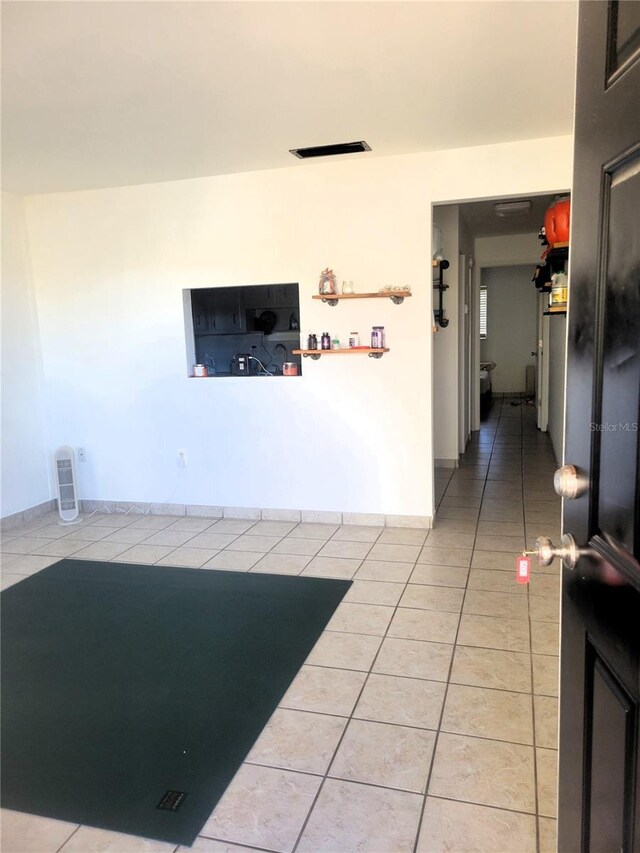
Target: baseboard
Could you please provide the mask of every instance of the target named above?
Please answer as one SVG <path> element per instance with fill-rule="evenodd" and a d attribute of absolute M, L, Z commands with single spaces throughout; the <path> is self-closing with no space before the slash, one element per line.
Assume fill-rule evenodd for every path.
<path fill-rule="evenodd" d="M 450 469 L 454 469 L 459 467 L 459 458 L 435 458 L 434 461 L 434 467 L 437 468 Z"/>
<path fill-rule="evenodd" d="M 0 529 L 7 530 L 20 524 L 27 522 L 45 515 L 50 512 L 57 510 L 57 500 L 53 499 L 39 504 L 17 513 L 6 516 L 0 519 Z"/>
<path fill-rule="evenodd" d="M 229 518 L 248 520 L 263 520 L 350 525 L 398 527 L 411 527 L 425 529 L 432 529 L 432 517 L 419 515 L 401 515 L 312 510 L 266 509 L 250 507 L 223 507 L 219 506 L 89 500 L 81 500 L 82 513 L 105 511 L 110 512 L 127 512 L 144 514 L 190 516 L 216 519 Z"/>

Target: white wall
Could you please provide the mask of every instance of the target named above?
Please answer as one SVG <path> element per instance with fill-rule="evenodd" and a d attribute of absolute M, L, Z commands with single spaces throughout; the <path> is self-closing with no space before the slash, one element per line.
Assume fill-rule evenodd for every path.
<path fill-rule="evenodd" d="M 136 187 L 29 198 L 28 211 L 53 442 L 86 446 L 88 457 L 80 472 L 82 497 L 218 505 L 321 509 L 429 516 L 433 515 L 433 437 L 431 427 L 431 203 L 550 190 L 570 183 L 572 143 L 570 136 L 542 140 L 406 156 L 296 165 L 286 169 Z M 302 329 L 365 333 L 373 323 L 385 324 L 391 352 L 379 361 L 357 356 L 305 361 L 301 379 L 187 380 L 181 290 L 189 287 L 299 281 Z M 332 308 L 312 299 L 319 271 L 327 265 L 365 292 L 389 283 L 411 284 L 414 296 L 399 307 L 386 300 L 358 301 Z M 187 469 L 176 466 L 177 448 L 188 450 Z"/>
<path fill-rule="evenodd" d="M 548 406 L 548 431 L 551 439 L 558 464 L 562 464 L 563 456 L 564 414 L 565 390 L 566 342 L 567 328 L 566 316 L 557 315 L 549 317 L 549 383 Z"/>
<path fill-rule="evenodd" d="M 524 265 L 531 266 L 531 277 L 532 279 L 536 263 L 540 263 L 542 248 L 537 236 L 537 232 L 493 237 L 476 238 L 475 243 L 476 265 L 479 274 L 482 267 L 489 267 Z"/>
<path fill-rule="evenodd" d="M 536 340 L 538 313 L 538 294 L 531 280 L 534 266 L 506 266 L 502 267 L 487 267 L 482 270 L 481 285 L 487 287 L 487 338 L 481 341 L 481 360 L 495 362 L 496 366 L 491 375 L 493 393 L 523 393 L 526 389 L 525 369 L 528 364 L 535 365 L 535 357 L 530 354 L 536 351 Z"/>
<path fill-rule="evenodd" d="M 4 517 L 50 500 L 49 470 L 43 404 L 42 363 L 34 294 L 22 200 L 19 196 L 2 192 L 2 451 L 1 504 L 0 514 Z"/>
<path fill-rule="evenodd" d="M 452 467 L 457 465 L 459 452 L 459 437 L 458 433 L 460 413 L 459 386 L 459 328 L 460 324 L 459 305 L 460 298 L 459 285 L 459 241 L 460 221 L 459 208 L 456 204 L 435 207 L 433 213 L 434 221 L 442 231 L 442 247 L 444 258 L 448 260 L 450 265 L 444 272 L 443 279 L 449 289 L 445 291 L 443 301 L 445 316 L 449 323 L 445 328 L 439 327 L 433 338 L 433 402 L 434 455 L 437 465 Z M 438 292 L 433 291 L 434 306 L 438 304 Z M 439 274 L 434 270 L 434 280 Z"/>
<path fill-rule="evenodd" d="M 459 247 L 460 257 L 459 280 L 460 295 L 459 304 L 459 453 L 464 453 L 471 431 L 471 376 L 472 372 L 471 355 L 475 317 L 472 283 L 473 279 L 474 249 L 474 240 L 468 226 L 460 216 Z"/>

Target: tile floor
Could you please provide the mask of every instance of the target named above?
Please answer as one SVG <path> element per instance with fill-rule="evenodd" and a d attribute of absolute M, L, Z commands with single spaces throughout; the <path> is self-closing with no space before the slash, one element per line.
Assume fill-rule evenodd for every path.
<path fill-rule="evenodd" d="M 76 527 L 60 527 L 52 515 L 7 532 L 2 545 L 4 588 L 64 557 L 148 563 L 240 571 L 275 572 L 354 579 L 353 585 L 192 848 L 200 853 L 237 853 L 253 850 L 311 853 L 436 853 L 440 851 L 496 853 L 546 853 L 555 849 L 555 816 L 559 579 L 558 567 L 535 571 L 529 588 L 514 583 L 514 555 L 538 535 L 559 536 L 560 507 L 551 487 L 554 462 L 548 438 L 536 431 L 533 408 L 498 401 L 455 472 L 437 471 L 438 512 L 434 531 L 353 526 L 95 514 Z M 2 853 L 158 853 L 189 849 L 5 810 L 2 816 Z"/>

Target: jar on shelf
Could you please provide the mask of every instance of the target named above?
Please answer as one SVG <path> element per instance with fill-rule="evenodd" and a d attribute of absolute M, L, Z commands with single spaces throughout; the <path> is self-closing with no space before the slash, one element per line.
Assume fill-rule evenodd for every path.
<path fill-rule="evenodd" d="M 386 345 L 386 335 L 384 326 L 375 326 L 372 328 L 378 332 L 378 338 L 379 342 L 378 346 L 383 349 Z"/>

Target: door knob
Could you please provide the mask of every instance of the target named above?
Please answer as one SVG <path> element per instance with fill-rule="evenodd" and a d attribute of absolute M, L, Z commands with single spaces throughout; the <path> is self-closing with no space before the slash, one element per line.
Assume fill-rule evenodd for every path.
<path fill-rule="evenodd" d="M 573 465 L 567 464 L 557 469 L 554 474 L 554 491 L 561 497 L 567 499 L 574 499 L 581 496 L 586 491 L 588 484 L 586 477 Z"/>
<path fill-rule="evenodd" d="M 535 550 L 526 553 L 535 555 L 540 566 L 547 566 L 552 563 L 555 557 L 559 557 L 562 561 L 565 568 L 573 571 L 582 552 L 578 547 L 574 538 L 571 534 L 563 534 L 561 538 L 561 546 L 557 549 L 548 537 L 538 537 L 535 541 Z"/>

